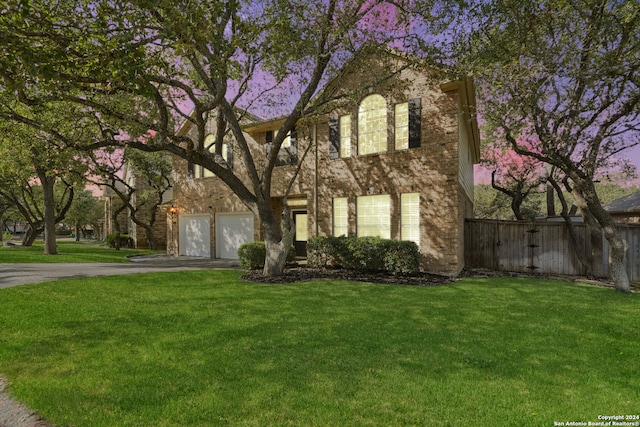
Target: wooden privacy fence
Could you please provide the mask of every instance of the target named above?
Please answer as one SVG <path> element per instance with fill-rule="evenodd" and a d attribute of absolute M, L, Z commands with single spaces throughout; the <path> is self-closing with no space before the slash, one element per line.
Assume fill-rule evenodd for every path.
<path fill-rule="evenodd" d="M 585 256 L 591 252 L 591 245 L 586 225 L 574 222 L 577 236 L 577 244 L 572 244 L 565 221 L 556 222 L 538 221 L 533 222 L 468 219 L 465 224 L 465 263 L 467 267 L 518 272 L 571 275 L 584 275 L 585 271 L 577 256 L 580 252 Z M 627 242 L 626 265 L 630 280 L 640 280 L 640 224 L 619 224 L 619 231 L 623 239 Z M 603 238 L 603 266 L 608 273 L 608 242 Z"/>

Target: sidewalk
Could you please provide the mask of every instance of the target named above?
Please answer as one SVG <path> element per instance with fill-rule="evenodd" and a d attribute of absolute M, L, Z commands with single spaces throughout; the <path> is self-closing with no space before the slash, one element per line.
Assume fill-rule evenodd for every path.
<path fill-rule="evenodd" d="M 19 264 L 0 264 L 0 289 L 15 286 L 32 283 L 37 283 L 67 278 L 92 277 L 153 272 L 197 270 L 234 269 L 242 268 L 237 260 L 227 260 L 190 257 L 158 256 L 151 256 L 131 257 L 132 263 L 66 263 L 58 264 L 54 263 L 30 264 L 25 263 Z"/>

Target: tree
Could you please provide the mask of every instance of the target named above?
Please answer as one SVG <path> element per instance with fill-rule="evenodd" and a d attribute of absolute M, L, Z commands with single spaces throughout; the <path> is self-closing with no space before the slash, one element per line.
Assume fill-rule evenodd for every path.
<path fill-rule="evenodd" d="M 91 169 L 92 175 L 98 179 L 93 182 L 111 189 L 118 197 L 122 203 L 111 212 L 114 216 L 112 220 L 116 228 L 117 236 L 121 233 L 117 216 L 127 208 L 129 212 L 129 218 L 137 225 L 143 228 L 150 249 L 157 249 L 158 244 L 153 229 L 157 218 L 158 208 L 164 201 L 164 196 L 172 186 L 172 165 L 169 156 L 163 152 L 146 152 L 127 148 L 121 152 L 113 153 L 97 152 L 92 156 Z M 119 239 L 116 235 L 116 247 L 118 246 Z"/>
<path fill-rule="evenodd" d="M 368 73 L 373 83 L 385 80 L 396 71 L 379 51 L 405 37 L 409 22 L 401 0 L 396 7 L 379 0 L 309 2 L 301 1 L 268 0 L 263 2 L 206 0 L 197 2 L 183 1 L 136 2 L 118 1 L 44 1 L 38 6 L 14 0 L 15 8 L 9 8 L 0 20 L 0 38 L 7 53 L 0 57 L 0 67 L 5 86 L 25 103 L 42 102 L 30 94 L 32 85 L 51 93 L 43 99 L 75 102 L 98 114 L 104 129 L 121 130 L 119 138 L 111 138 L 103 131 L 103 141 L 90 147 L 108 144 L 133 147 L 145 151 L 166 151 L 207 169 L 220 178 L 259 219 L 267 250 L 264 275 L 281 275 L 293 237 L 293 230 L 288 212 L 274 212 L 271 205 L 273 171 L 281 145 L 295 125 L 325 108 L 337 93 L 319 90 L 332 77 L 339 77 L 347 59 L 353 68 L 363 59 L 375 58 L 378 74 Z M 248 108 L 267 111 L 275 105 L 288 109 L 265 162 L 255 159 L 242 127 Z M 246 182 L 227 164 L 221 154 L 225 135 L 233 135 L 237 159 L 241 162 L 249 178 Z M 210 116 L 218 122 L 214 150 L 205 146 L 206 124 Z M 197 131 L 194 137 L 178 134 L 176 123 L 189 121 Z M 125 110 L 112 102 L 115 96 L 136 100 Z M 139 139 L 148 130 L 153 131 L 152 137 Z M 186 103 L 193 107 L 190 113 L 183 107 Z M 338 95 L 347 98 L 352 94 L 342 92 Z"/>
<path fill-rule="evenodd" d="M 525 215 L 522 211 L 523 204 L 532 193 L 538 192 L 540 187 L 546 180 L 546 172 L 543 164 L 539 161 L 530 157 L 518 155 L 513 149 L 504 146 L 504 141 L 498 139 L 483 145 L 482 165 L 491 170 L 491 187 L 510 197 L 510 205 L 516 220 L 525 220 Z M 529 219 L 535 219 L 535 212 L 529 212 Z M 528 145 L 527 141 L 519 141 L 523 145 Z"/>
<path fill-rule="evenodd" d="M 470 59 L 480 82 L 480 94 L 483 117 L 514 151 L 555 167 L 563 173 L 571 183 L 574 201 L 584 214 L 592 216 L 601 227 L 610 247 L 609 271 L 618 291 L 629 292 L 630 286 L 624 263 L 626 249 L 612 218 L 603 207 L 594 184 L 598 172 L 622 161 L 617 157 L 623 150 L 638 144 L 640 124 L 640 4 L 634 1 L 618 1 L 588 0 L 580 2 L 552 1 L 545 2 L 497 0 L 480 4 L 476 10 L 476 29 L 469 38 Z M 532 146 L 522 145 L 520 137 L 530 141 Z"/>
<path fill-rule="evenodd" d="M 92 192 L 88 190 L 76 191 L 72 203 L 66 216 L 67 223 L 72 224 L 75 231 L 75 237 L 76 241 L 80 241 L 80 235 L 85 229 L 88 224 L 95 230 L 99 229 L 99 223 L 104 217 L 104 208 L 100 200 L 93 196 Z"/>
<path fill-rule="evenodd" d="M 23 240 L 23 245 L 31 246 L 36 237 L 44 231 L 44 254 L 57 254 L 55 225 L 63 219 L 73 199 L 73 187 L 81 180 L 85 168 L 76 151 L 64 149 L 53 128 L 66 128 L 77 134 L 74 123 L 58 122 L 61 117 L 68 118 L 66 112 L 49 110 L 50 105 L 42 105 L 30 107 L 5 101 L 0 107 L 0 183 L 0 193 L 18 209 L 29 226 Z M 56 186 L 64 187 L 57 199 L 55 192 Z M 34 125 L 33 117 L 38 117 L 39 125 Z"/>

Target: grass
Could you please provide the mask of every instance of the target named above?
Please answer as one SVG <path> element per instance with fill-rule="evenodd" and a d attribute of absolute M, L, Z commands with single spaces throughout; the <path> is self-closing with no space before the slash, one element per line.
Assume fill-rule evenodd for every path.
<path fill-rule="evenodd" d="M 36 241 L 32 247 L 25 247 L 19 246 L 5 247 L 0 245 L 0 263 L 83 263 L 94 262 L 117 263 L 130 262 L 125 256 L 136 254 L 165 253 L 162 251 L 155 251 L 135 249 L 122 249 L 118 251 L 103 244 L 89 241 L 83 241 L 77 242 L 69 240 L 60 239 L 57 242 L 58 255 L 43 255 L 43 241 Z"/>
<path fill-rule="evenodd" d="M 416 287 L 366 284 L 342 281 L 321 281 L 284 285 L 262 285 L 243 282 L 236 271 L 192 271 L 184 272 L 67 280 L 0 290 L 0 371 L 10 380 L 12 394 L 55 424 L 78 426 L 302 426 L 360 426 L 443 425 L 548 426 L 567 421 L 598 421 L 598 415 L 638 414 L 640 398 L 640 295 L 562 282 L 527 279 L 467 279 L 443 287 Z"/>

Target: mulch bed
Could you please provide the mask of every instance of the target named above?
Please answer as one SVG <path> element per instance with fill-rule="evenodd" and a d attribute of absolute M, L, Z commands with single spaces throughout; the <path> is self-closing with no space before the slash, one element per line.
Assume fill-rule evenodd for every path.
<path fill-rule="evenodd" d="M 262 275 L 262 270 L 252 270 L 241 276 L 242 279 L 253 282 L 274 284 L 281 283 L 291 283 L 322 279 L 359 281 L 364 282 L 390 284 L 417 286 L 437 286 L 455 282 L 458 278 L 441 275 L 421 272 L 414 276 L 395 276 L 382 272 L 362 272 L 351 270 L 336 268 L 327 268 L 325 269 L 302 266 L 293 266 L 285 269 L 283 276 L 277 277 L 267 277 Z"/>

